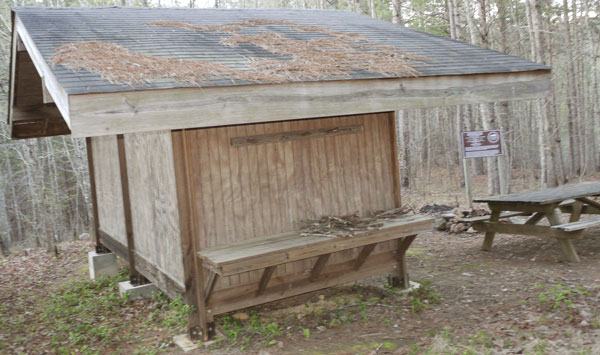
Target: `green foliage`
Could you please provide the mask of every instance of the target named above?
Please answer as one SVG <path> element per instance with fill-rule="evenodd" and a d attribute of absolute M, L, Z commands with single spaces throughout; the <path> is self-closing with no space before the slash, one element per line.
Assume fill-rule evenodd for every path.
<path fill-rule="evenodd" d="M 408 8 L 409 10 L 406 17 L 407 19 L 406 23 L 408 27 L 443 36 L 449 36 L 449 25 L 445 16 L 445 2 L 440 0 L 411 0 Z"/>
<path fill-rule="evenodd" d="M 578 287 L 571 288 L 571 287 L 559 284 L 552 286 L 549 290 L 545 290 L 544 286 L 536 284 L 537 288 L 542 290 L 538 296 L 538 301 L 548 307 L 552 311 L 560 309 L 572 307 L 574 299 L 579 296 L 589 296 L 590 292 Z"/>
<path fill-rule="evenodd" d="M 306 328 L 304 328 L 303 331 L 303 333 L 305 337 L 305 339 L 309 340 L 311 336 L 310 329 Z"/>
<path fill-rule="evenodd" d="M 267 347 L 271 346 L 277 343 L 277 339 L 283 335 L 283 329 L 278 323 L 261 320 L 258 314 L 252 313 L 247 321 L 242 321 L 231 316 L 226 316 L 222 318 L 220 328 L 225 337 L 216 337 L 217 342 L 212 347 L 217 348 L 226 347 L 227 349 L 238 348 L 243 351 L 252 343 L 258 342 Z"/>
<path fill-rule="evenodd" d="M 137 300 L 133 303 L 126 298 L 120 297 L 118 290 L 118 283 L 128 278 L 127 273 L 123 271 L 115 278 L 99 278 L 94 281 L 84 280 L 72 281 L 47 294 L 37 307 L 28 309 L 29 312 L 36 312 L 34 323 L 22 314 L 17 317 L 5 315 L 6 306 L 0 306 L 0 332 L 11 336 L 13 345 L 26 344 L 32 349 L 39 345 L 35 339 L 44 339 L 44 351 L 60 354 L 104 354 L 108 348 L 115 352 L 117 344 L 123 344 L 149 329 L 164 329 L 171 333 L 183 332 L 187 325 L 187 315 L 191 308 L 179 297 L 173 301 L 160 292 L 153 300 Z M 145 345 L 136 349 L 134 353 L 145 354 L 156 354 L 170 346 L 170 342 L 161 342 L 154 345 Z M 145 323 L 143 317 L 146 310 L 151 310 Z M 0 343 L 0 354 L 5 349 Z M 25 293 L 22 297 L 28 297 Z"/>
<path fill-rule="evenodd" d="M 419 288 L 411 291 L 408 294 L 411 312 L 416 313 L 420 312 L 429 307 L 433 305 L 436 305 L 441 303 L 440 295 L 432 289 L 430 281 L 426 280 L 421 285 Z"/>

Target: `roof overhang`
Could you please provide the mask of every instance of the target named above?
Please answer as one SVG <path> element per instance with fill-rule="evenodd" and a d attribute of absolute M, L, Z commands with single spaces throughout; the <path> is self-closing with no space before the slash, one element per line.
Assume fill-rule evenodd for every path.
<path fill-rule="evenodd" d="M 8 117 L 8 121 L 12 138 L 30 138 L 62 135 L 71 133 L 69 127 L 68 98 L 65 91 L 59 84 L 45 61 L 37 49 L 19 18 L 12 12 L 13 22 L 10 67 L 10 83 Z"/>
<path fill-rule="evenodd" d="M 457 75 L 385 79 L 371 79 L 197 88 L 186 88 L 69 95 L 57 80 L 18 17 L 13 13 L 13 37 L 11 63 L 9 119 L 12 138 L 28 138 L 69 134 L 76 137 L 84 137 L 150 131 L 219 126 L 376 112 L 467 104 L 543 98 L 550 88 L 550 70 L 540 70 L 504 73 Z"/>

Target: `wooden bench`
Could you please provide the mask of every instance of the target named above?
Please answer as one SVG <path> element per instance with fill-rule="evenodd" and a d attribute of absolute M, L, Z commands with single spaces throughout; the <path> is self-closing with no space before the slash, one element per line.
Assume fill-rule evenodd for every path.
<path fill-rule="evenodd" d="M 227 245 L 204 249 L 198 253 L 202 266 L 210 271 L 205 287 L 205 303 L 209 300 L 217 278 L 234 275 L 255 270 L 263 270 L 255 295 L 257 297 L 264 293 L 267 288 L 276 267 L 280 265 L 313 257 L 317 257 L 316 261 L 310 271 L 309 282 L 317 282 L 332 253 L 357 248 L 362 248 L 354 262 L 354 270 L 359 270 L 365 261 L 373 251 L 378 243 L 394 240 L 400 240 L 397 251 L 398 272 L 404 286 L 408 286 L 405 256 L 406 251 L 418 233 L 431 230 L 434 219 L 432 217 L 415 215 L 401 217 L 384 221 L 382 228 L 357 233 L 351 236 L 341 237 L 314 236 L 310 235 L 304 236 L 298 231 L 289 232 L 265 237 L 251 239 Z"/>
<path fill-rule="evenodd" d="M 600 217 L 597 218 L 579 221 L 552 226 L 550 228 L 555 229 L 561 230 L 565 232 L 570 232 L 586 230 L 584 229 L 595 226 L 600 225 Z"/>
<path fill-rule="evenodd" d="M 564 213 L 572 213 L 576 210 L 579 210 L 578 214 L 600 214 L 600 208 L 599 203 L 590 199 L 585 198 L 577 200 L 573 199 L 566 200 L 560 203 L 558 207 Z"/>

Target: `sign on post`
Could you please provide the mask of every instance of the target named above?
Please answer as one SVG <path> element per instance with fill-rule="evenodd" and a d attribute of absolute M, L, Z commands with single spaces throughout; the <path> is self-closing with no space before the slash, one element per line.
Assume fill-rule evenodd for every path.
<path fill-rule="evenodd" d="M 493 130 L 467 131 L 462 133 L 463 159 L 490 157 L 496 157 L 504 155 L 501 131 L 498 128 Z M 472 196 L 469 169 L 465 160 L 463 160 L 463 164 L 465 179 L 465 186 L 469 208 L 473 208 L 472 201 Z M 500 182 L 501 186 L 504 186 L 503 175 L 500 173 Z"/>
<path fill-rule="evenodd" d="M 463 159 L 501 156 L 503 155 L 501 130 L 484 130 L 482 131 L 472 131 L 462 132 L 463 154 Z"/>

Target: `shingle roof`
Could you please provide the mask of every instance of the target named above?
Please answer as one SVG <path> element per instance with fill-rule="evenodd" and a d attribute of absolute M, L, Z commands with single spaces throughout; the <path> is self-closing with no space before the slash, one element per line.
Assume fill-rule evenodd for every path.
<path fill-rule="evenodd" d="M 336 31 L 361 34 L 370 40 L 379 44 L 395 46 L 408 53 L 424 56 L 431 59 L 415 66 L 419 76 L 435 76 L 517 72 L 537 70 L 549 70 L 550 68 L 524 59 L 481 48 L 457 41 L 407 28 L 345 11 L 329 10 L 264 9 L 195 9 L 106 7 L 100 8 L 58 8 L 20 7 L 14 9 L 59 82 L 69 94 L 128 91 L 138 89 L 160 89 L 186 87 L 190 84 L 165 80 L 157 80 L 134 87 L 127 85 L 115 85 L 101 79 L 99 75 L 83 71 L 74 72 L 59 65 L 52 67 L 51 60 L 57 47 L 67 43 L 86 41 L 100 41 L 114 43 L 134 51 L 146 54 L 193 60 L 207 60 L 234 67 L 245 61 L 245 55 L 240 49 L 223 46 L 218 42 L 224 34 L 188 30 L 182 28 L 151 26 L 144 24 L 151 21 L 176 21 L 199 25 L 215 25 L 236 23 L 246 20 L 264 19 L 292 21 L 301 25 L 326 27 Z M 352 73 L 349 79 L 366 79 L 391 77 L 383 74 L 363 71 Z M 277 58 L 268 52 L 249 46 L 243 49 L 254 51 L 256 55 Z M 234 84 L 230 79 L 213 81 L 205 86 L 225 86 Z M 320 34 L 305 32 L 301 37 L 308 39 Z M 270 31 L 283 31 L 279 26 L 270 26 Z"/>

